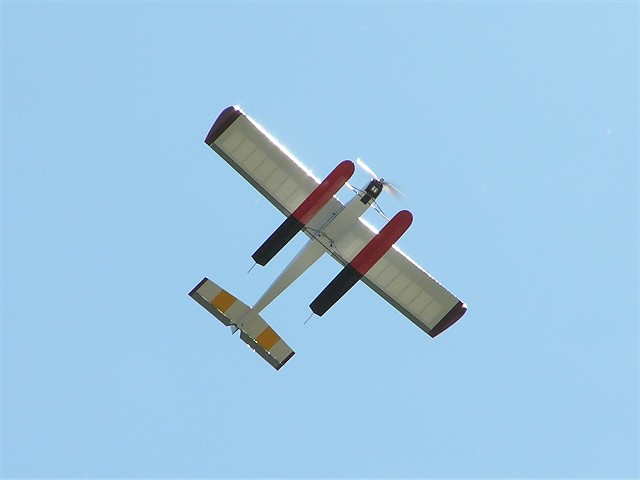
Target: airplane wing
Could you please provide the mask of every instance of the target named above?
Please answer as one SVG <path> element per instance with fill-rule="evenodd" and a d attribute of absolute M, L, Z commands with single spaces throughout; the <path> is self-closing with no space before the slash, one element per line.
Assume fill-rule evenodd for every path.
<path fill-rule="evenodd" d="M 320 182 L 309 170 L 258 124 L 237 107 L 232 106 L 225 109 L 215 122 L 205 140 L 207 144 L 287 217 L 310 195 Z M 340 203 L 334 196 L 330 201 L 335 209 L 334 201 Z"/>
<path fill-rule="evenodd" d="M 232 106 L 225 109 L 216 120 L 205 140 L 207 144 L 287 217 L 314 191 L 320 182 L 309 170 L 258 124 L 237 107 Z M 440 284 L 416 263 L 394 245 L 367 273 L 362 279 L 365 283 L 425 332 L 434 337 L 457 321 L 466 312 L 466 306 Z M 360 219 L 349 232 L 339 239 L 328 252 L 344 266 L 378 233 L 369 225 Z M 332 197 L 319 216 L 324 217 L 323 212 L 336 212 L 342 204 L 336 197 Z M 304 227 L 305 233 L 313 239 L 313 234 Z"/>
<path fill-rule="evenodd" d="M 361 280 L 426 333 L 434 337 L 455 323 L 466 311 L 466 305 L 451 293 L 414 261 L 394 245 L 382 257 L 365 275 Z M 349 232 L 337 240 L 331 255 L 343 265 L 351 261 L 355 256 L 378 232 L 361 218 Z"/>

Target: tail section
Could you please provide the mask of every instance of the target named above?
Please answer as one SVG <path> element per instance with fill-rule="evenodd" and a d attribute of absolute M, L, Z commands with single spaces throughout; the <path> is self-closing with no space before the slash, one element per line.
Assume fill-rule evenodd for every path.
<path fill-rule="evenodd" d="M 278 371 L 295 353 L 263 319 L 260 315 L 245 304 L 210 280 L 205 277 L 189 294 L 192 298 L 218 319 L 221 323 L 232 328 L 234 332 L 240 329 L 240 338 Z"/>

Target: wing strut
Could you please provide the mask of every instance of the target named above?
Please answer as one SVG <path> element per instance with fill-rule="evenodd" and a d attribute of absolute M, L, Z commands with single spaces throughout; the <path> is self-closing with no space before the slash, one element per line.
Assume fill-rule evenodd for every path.
<path fill-rule="evenodd" d="M 252 256 L 255 262 L 263 266 L 267 264 L 328 202 L 344 185 L 353 174 L 355 170 L 354 164 L 349 160 L 345 160 L 338 165 L 313 191 L 300 205 L 257 250 Z"/>

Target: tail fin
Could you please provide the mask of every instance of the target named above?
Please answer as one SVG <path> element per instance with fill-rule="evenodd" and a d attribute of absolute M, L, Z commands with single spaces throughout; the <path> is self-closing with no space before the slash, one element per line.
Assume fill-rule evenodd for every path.
<path fill-rule="evenodd" d="M 189 294 L 192 298 L 212 314 L 226 326 L 230 327 L 235 331 L 240 330 L 240 338 L 278 371 L 295 353 L 263 319 L 258 313 L 254 312 L 251 308 L 205 277 Z"/>

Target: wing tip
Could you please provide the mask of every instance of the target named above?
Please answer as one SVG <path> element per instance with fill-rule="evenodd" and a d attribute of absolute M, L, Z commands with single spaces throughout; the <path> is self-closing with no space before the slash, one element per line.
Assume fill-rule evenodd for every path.
<path fill-rule="evenodd" d="M 274 368 L 278 371 L 294 356 L 295 352 L 293 350 L 282 362 L 278 364 L 279 365 Z"/>
<path fill-rule="evenodd" d="M 189 293 L 188 295 L 193 298 L 195 298 L 194 296 L 196 292 L 200 289 L 200 287 L 208 281 L 208 277 L 204 277 Z"/>
<path fill-rule="evenodd" d="M 435 337 L 450 327 L 455 323 L 465 314 L 467 310 L 467 306 L 462 301 L 458 301 L 458 303 L 427 333 L 433 338 Z"/>
<path fill-rule="evenodd" d="M 229 106 L 221 112 L 211 128 L 205 139 L 205 143 L 209 146 L 213 144 L 222 133 L 239 117 L 243 114 L 242 110 L 236 106 Z"/>

